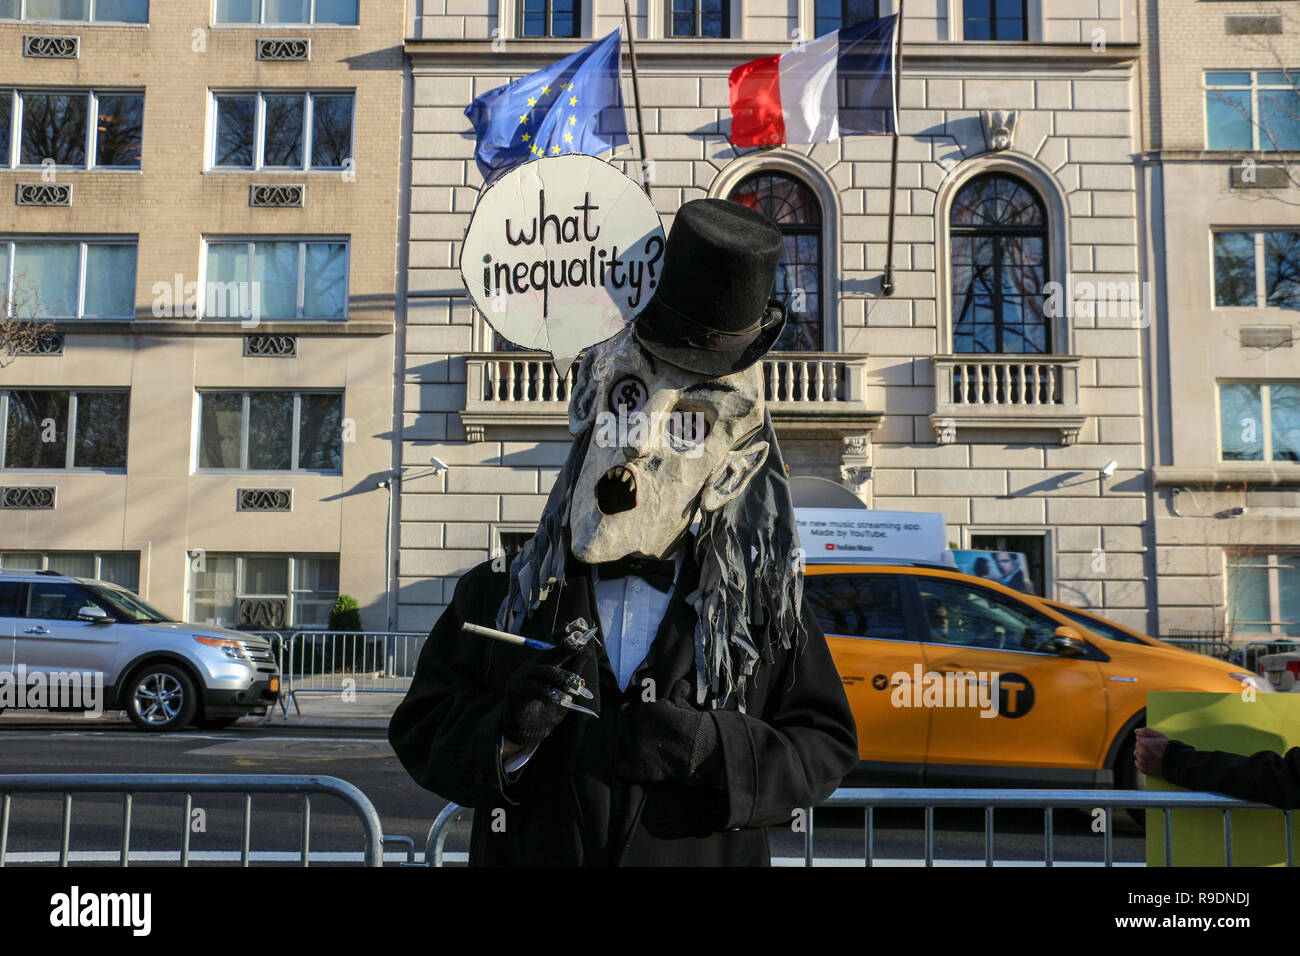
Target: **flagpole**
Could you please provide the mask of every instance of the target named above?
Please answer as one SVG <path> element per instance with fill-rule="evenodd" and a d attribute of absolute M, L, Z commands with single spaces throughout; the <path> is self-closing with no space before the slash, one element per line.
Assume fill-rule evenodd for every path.
<path fill-rule="evenodd" d="M 882 295 L 887 297 L 893 295 L 895 288 L 893 273 L 895 224 L 896 216 L 896 195 L 899 155 L 901 100 L 901 71 L 903 47 L 903 21 L 905 0 L 898 0 L 898 19 L 896 27 L 897 60 L 895 64 L 894 88 L 895 126 L 892 147 L 887 243 L 887 259 L 882 278 Z"/>
<path fill-rule="evenodd" d="M 633 26 L 631 18 L 628 0 L 623 0 L 623 4 L 628 36 L 634 104 L 637 120 L 637 128 L 641 162 L 641 181 L 646 194 L 650 196 L 650 183 L 647 177 L 646 162 L 647 157 L 637 69 Z"/>

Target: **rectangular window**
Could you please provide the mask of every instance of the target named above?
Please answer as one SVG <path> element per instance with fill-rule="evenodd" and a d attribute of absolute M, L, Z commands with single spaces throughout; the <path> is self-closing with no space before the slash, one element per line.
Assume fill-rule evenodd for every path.
<path fill-rule="evenodd" d="M 534 536 L 534 531 L 505 530 L 497 529 L 498 546 L 493 549 L 492 557 L 502 556 L 507 560 L 511 560 L 522 551 L 525 546 Z"/>
<path fill-rule="evenodd" d="M 88 169 L 141 169 L 144 94 L 139 92 L 91 91 L 51 91 L 0 89 L 0 167 L 7 168 L 55 166 Z"/>
<path fill-rule="evenodd" d="M 214 14 L 214 24 L 275 24 L 298 25 L 358 25 L 359 0 L 216 0 Z"/>
<path fill-rule="evenodd" d="M 5 314 L 9 317 L 43 319 L 133 319 L 134 313 L 137 245 L 135 239 L 80 240 L 76 239 L 0 240 L 0 265 L 3 269 Z"/>
<path fill-rule="evenodd" d="M 350 164 L 352 155 L 354 95 L 341 93 L 265 92 L 261 93 L 213 93 L 214 132 L 210 167 L 216 169 L 319 170 L 341 170 Z"/>
<path fill-rule="evenodd" d="M 8 168 L 11 164 L 11 157 L 12 123 L 14 104 L 14 94 L 10 91 L 0 90 L 0 168 Z"/>
<path fill-rule="evenodd" d="M 815 19 L 814 36 L 820 36 L 832 31 L 853 26 L 857 24 L 879 18 L 879 0 L 815 0 Z"/>
<path fill-rule="evenodd" d="M 133 551 L 112 552 L 38 551 L 0 551 L 0 568 L 31 570 L 49 570 L 74 576 L 92 578 L 116 584 L 137 593 L 139 586 L 139 552 Z"/>
<path fill-rule="evenodd" d="M 1214 271 L 1214 302 L 1216 307 L 1239 307 L 1300 309 L 1300 232 L 1286 231 L 1267 232 L 1216 232 L 1212 234 Z"/>
<path fill-rule="evenodd" d="M 54 470 L 77 469 L 120 471 L 126 468 L 129 409 L 129 393 L 125 391 L 89 391 L 23 390 L 13 389 L 0 393 L 0 425 L 4 430 L 4 468 Z"/>
<path fill-rule="evenodd" d="M 1300 75 L 1291 71 L 1206 72 L 1205 78 L 1207 149 L 1214 150 L 1272 151 L 1300 149 Z"/>
<path fill-rule="evenodd" d="M 971 532 L 970 549 L 974 551 L 987 551 L 991 554 L 975 573 L 978 577 L 985 577 L 1014 589 L 1037 595 L 1045 595 L 1047 563 L 1047 543 L 1045 534 L 1014 535 Z"/>
<path fill-rule="evenodd" d="M 581 32 L 580 15 L 580 0 L 522 0 L 520 7 L 520 20 L 519 35 L 526 37 L 579 37 Z"/>
<path fill-rule="evenodd" d="M 126 23 L 148 23 L 148 0 L 0 0 L 0 20 Z"/>
<path fill-rule="evenodd" d="M 1230 628 L 1234 635 L 1267 635 L 1271 637 L 1300 637 L 1300 552 L 1259 554 L 1230 554 L 1226 556 Z"/>
<path fill-rule="evenodd" d="M 730 36 L 730 0 L 669 0 L 666 4 L 668 15 L 668 35 L 672 37 L 700 37 L 725 38 Z"/>
<path fill-rule="evenodd" d="M 1221 461 L 1279 461 L 1300 462 L 1300 383 L 1220 383 L 1218 388 L 1220 427 Z"/>
<path fill-rule="evenodd" d="M 208 319 L 257 318 L 263 320 L 286 319 L 313 319 L 334 320 L 346 318 L 348 278 L 349 248 L 347 239 L 296 240 L 222 240 L 208 240 L 206 259 L 206 295 L 200 306 L 202 317 Z"/>
<path fill-rule="evenodd" d="M 343 393 L 274 391 L 237 392 L 199 392 L 198 469 L 340 473 L 343 437 Z"/>
<path fill-rule="evenodd" d="M 874 575 L 818 575 L 805 577 L 805 594 L 809 606 L 827 635 L 895 641 L 909 641 L 899 582 L 895 576 Z"/>
<path fill-rule="evenodd" d="M 1027 41 L 1027 0 L 964 0 L 964 39 L 970 41 Z"/>
<path fill-rule="evenodd" d="M 19 136 L 19 165 L 40 166 L 51 160 L 57 166 L 85 166 L 88 153 L 87 146 L 88 134 L 87 123 L 88 93 L 48 93 L 19 91 L 19 99 L 21 122 Z"/>
<path fill-rule="evenodd" d="M 144 97 L 138 94 L 101 94 L 96 96 L 98 123 L 95 139 L 96 143 L 95 166 L 102 167 L 141 168 L 142 133 Z"/>
<path fill-rule="evenodd" d="M 324 628 L 328 625 L 329 613 L 339 593 L 339 559 L 337 555 L 249 554 L 224 554 L 204 553 L 201 560 L 190 559 L 189 613 L 186 620 L 198 624 L 252 628 L 268 623 L 287 628 Z"/>

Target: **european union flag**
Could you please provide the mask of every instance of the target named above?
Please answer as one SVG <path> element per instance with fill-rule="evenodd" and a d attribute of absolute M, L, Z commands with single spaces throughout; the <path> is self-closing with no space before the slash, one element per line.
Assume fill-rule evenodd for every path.
<path fill-rule="evenodd" d="M 547 68 L 478 96 L 465 110 L 477 134 L 475 160 L 486 183 L 508 170 L 530 159 L 573 152 L 593 155 L 628 142 L 620 79 L 621 28 Z"/>

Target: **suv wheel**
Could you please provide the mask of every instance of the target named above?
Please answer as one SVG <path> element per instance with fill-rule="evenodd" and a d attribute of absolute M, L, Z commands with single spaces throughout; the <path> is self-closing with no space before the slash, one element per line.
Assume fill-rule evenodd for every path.
<path fill-rule="evenodd" d="M 185 726 L 191 722 L 197 710 L 197 695 L 192 681 L 184 671 L 174 665 L 157 663 L 144 666 L 132 679 L 126 693 L 127 716 L 140 729 L 153 732 L 165 732 Z"/>

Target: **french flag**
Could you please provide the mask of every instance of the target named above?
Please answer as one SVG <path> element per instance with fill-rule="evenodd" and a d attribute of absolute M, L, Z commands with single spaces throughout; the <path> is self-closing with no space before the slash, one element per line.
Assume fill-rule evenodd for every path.
<path fill-rule="evenodd" d="M 828 33 L 783 54 L 751 60 L 730 72 L 731 142 L 736 146 L 807 144 L 830 141 L 849 134 L 891 134 L 897 131 L 898 14 Z"/>

